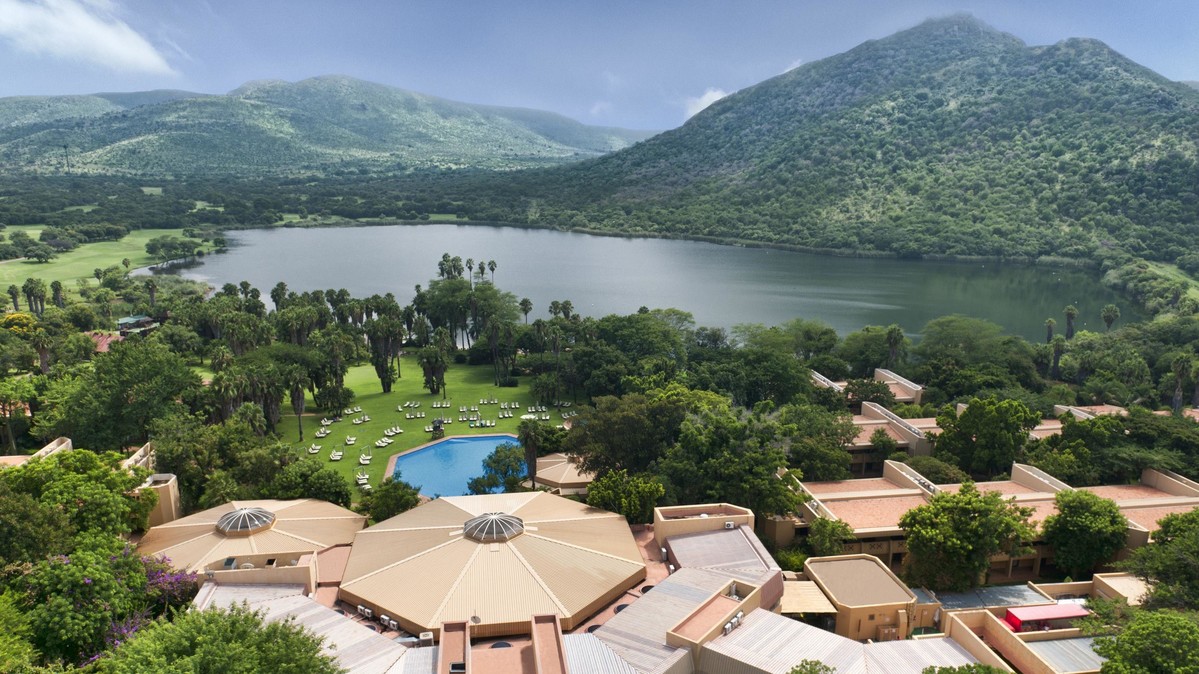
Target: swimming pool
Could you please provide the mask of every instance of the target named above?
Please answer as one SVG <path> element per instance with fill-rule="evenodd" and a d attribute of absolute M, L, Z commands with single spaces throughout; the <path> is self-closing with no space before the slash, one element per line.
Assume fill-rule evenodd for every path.
<path fill-rule="evenodd" d="M 483 475 L 482 461 L 502 443 L 520 444 L 514 435 L 499 435 L 485 435 L 456 438 L 447 438 L 397 458 L 394 472 L 400 474 L 400 479 L 420 488 L 421 493 L 427 496 L 456 496 L 468 493 L 467 483 L 471 478 Z"/>

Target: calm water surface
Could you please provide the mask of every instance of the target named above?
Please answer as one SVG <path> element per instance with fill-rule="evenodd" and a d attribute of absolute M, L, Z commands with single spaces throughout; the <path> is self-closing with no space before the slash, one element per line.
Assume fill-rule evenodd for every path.
<path fill-rule="evenodd" d="M 843 335 L 867 325 L 898 324 L 913 335 L 931 318 L 958 313 L 989 319 L 1028 339 L 1043 340 L 1045 318 L 1052 316 L 1064 327 L 1063 309 L 1068 303 L 1080 308 L 1079 329 L 1103 329 L 1098 312 L 1108 302 L 1120 306 L 1124 321 L 1140 318 L 1129 302 L 1101 285 L 1095 272 L 985 263 L 909 261 L 836 257 L 674 240 L 610 238 L 545 230 L 454 225 L 420 225 L 334 228 L 229 231 L 230 251 L 209 257 L 182 274 L 218 286 L 247 280 L 266 294 L 280 280 L 296 291 L 345 287 L 356 296 L 393 292 L 402 303 L 411 300 L 415 284 L 428 285 L 442 253 L 497 262 L 495 281 L 499 287 L 535 303 L 529 318 L 547 317 L 550 301 L 571 299 L 577 313 L 594 316 L 632 313 L 640 307 L 681 309 L 691 312 L 699 325 L 729 327 L 741 323 L 778 324 L 796 317 L 821 319 Z"/>
<path fill-rule="evenodd" d="M 468 493 L 467 483 L 470 479 L 484 474 L 483 462 L 499 445 L 508 443 L 520 446 L 513 435 L 485 435 L 462 438 L 446 439 L 400 457 L 396 461 L 395 472 L 402 480 L 420 488 L 421 493 L 430 497 L 463 495 Z"/>

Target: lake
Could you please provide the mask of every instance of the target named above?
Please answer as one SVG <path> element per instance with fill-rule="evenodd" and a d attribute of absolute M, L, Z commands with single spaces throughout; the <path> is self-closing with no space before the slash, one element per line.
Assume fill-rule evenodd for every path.
<path fill-rule="evenodd" d="M 392 292 L 403 304 L 411 300 L 415 284 L 427 285 L 442 254 L 496 261 L 495 283 L 502 289 L 532 300 L 534 309 L 529 318 L 547 317 L 550 301 L 570 299 L 577 313 L 598 317 L 611 313 L 628 314 L 642 306 L 691 311 L 698 325 L 727 328 L 740 323 L 778 324 L 798 316 L 825 321 L 843 335 L 867 325 L 898 324 L 913 336 L 933 317 L 956 313 L 985 318 L 1033 341 L 1044 340 L 1044 319 L 1053 316 L 1064 329 L 1063 308 L 1070 303 L 1079 308 L 1079 329 L 1103 330 L 1100 309 L 1110 302 L 1120 307 L 1125 322 L 1141 316 L 1128 300 L 1099 284 L 1097 272 L 981 262 L 944 262 L 838 257 L 676 240 L 615 238 L 538 229 L 434 224 L 336 228 L 291 228 L 227 232 L 229 250 L 181 271 L 182 275 L 218 286 L 247 280 L 266 295 L 279 280 L 295 291 L 344 287 L 357 297 Z"/>

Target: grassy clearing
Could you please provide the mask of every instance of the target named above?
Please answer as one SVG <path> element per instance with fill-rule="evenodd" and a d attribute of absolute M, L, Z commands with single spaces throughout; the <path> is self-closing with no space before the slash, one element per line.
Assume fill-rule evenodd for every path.
<path fill-rule="evenodd" d="M 431 403 L 442 400 L 441 395 L 433 396 L 422 387 L 422 376 L 414 356 L 401 357 L 401 378 L 394 385 L 391 394 L 383 394 L 372 367 L 366 364 L 351 368 L 346 376 L 346 385 L 357 393 L 353 405 L 361 408 L 371 421 L 354 426 L 349 416 L 331 426 L 332 434 L 318 441 L 312 434 L 320 428 L 319 421 L 325 413 L 306 413 L 303 418 L 304 442 L 299 442 L 297 424 L 289 402 L 284 402 L 284 417 L 279 426 L 284 440 L 308 456 L 305 450 L 312 442 L 322 446 L 320 453 L 312 456 L 331 466 L 352 482 L 359 467 L 358 459 L 361 452 L 369 449 L 373 455 L 372 463 L 366 467 L 372 485 L 382 482 L 389 457 L 429 442 L 431 438 L 424 430 L 439 414 L 454 420 L 447 428 L 447 435 L 480 435 L 502 433 L 515 433 L 520 422 L 519 413 L 513 419 L 496 419 L 501 405 L 479 405 L 479 400 L 495 398 L 501 402 L 519 402 L 521 411 L 534 403 L 525 380 L 516 388 L 500 388 L 493 385 L 493 369 L 489 366 L 451 365 L 446 374 L 446 399 L 453 403 L 449 409 L 432 408 Z M 458 407 L 477 405 L 483 418 L 497 420 L 495 428 L 470 428 L 469 424 L 458 421 Z M 425 418 L 408 420 L 397 407 L 408 401 L 418 401 Z M 374 442 L 384 437 L 384 429 L 398 425 L 405 432 L 393 438 L 396 442 L 385 448 L 375 448 Z M 329 462 L 329 455 L 334 448 L 342 448 L 345 456 L 338 462 Z M 348 434 L 357 437 L 356 445 L 347 448 L 344 443 Z M 555 411 L 547 424 L 561 424 L 561 418 Z M 309 398 L 308 409 L 315 407 Z"/>
<path fill-rule="evenodd" d="M 47 263 L 21 259 L 0 262 L 0 285 L 21 284 L 29 277 L 39 277 L 48 283 L 57 279 L 72 288 L 77 278 L 92 279 L 94 268 L 104 268 L 114 265 L 119 265 L 124 258 L 130 258 L 133 268 L 152 265 L 158 261 L 145 252 L 145 245 L 152 238 L 165 235 L 182 237 L 182 231 L 173 229 L 147 229 L 132 231 L 119 241 L 108 241 L 85 244 L 71 251 L 62 254 Z M 41 228 L 37 226 L 11 226 L 4 231 L 9 237 L 13 231 L 25 231 L 35 238 L 40 234 Z"/>
<path fill-rule="evenodd" d="M 1183 281 L 1187 283 L 1189 287 L 1187 296 L 1199 301 L 1199 281 L 1180 269 L 1176 265 L 1160 262 L 1148 262 L 1149 268 L 1153 271 L 1173 281 Z"/>
<path fill-rule="evenodd" d="M 163 188 L 160 186 L 156 187 L 150 186 L 144 186 L 140 188 L 144 194 L 149 195 L 161 196 L 163 192 Z"/>

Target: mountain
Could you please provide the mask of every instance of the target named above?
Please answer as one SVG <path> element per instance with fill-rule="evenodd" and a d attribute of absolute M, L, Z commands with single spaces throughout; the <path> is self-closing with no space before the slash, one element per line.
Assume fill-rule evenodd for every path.
<path fill-rule="evenodd" d="M 959 15 L 936 20 L 798 68 L 724 98 L 676 128 L 620 152 L 566 167 L 499 177 L 484 199 L 489 218 L 527 219 L 533 203 L 538 221 L 619 233 L 695 237 L 918 256 L 929 254 L 1091 258 L 1111 248 L 1169 261 L 1193 248 L 1199 236 L 1199 91 L 1161 77 L 1092 39 L 1069 39 L 1050 46 L 1030 46 L 971 17 Z"/>
<path fill-rule="evenodd" d="M 0 163 L 18 171 L 62 171 L 69 157 L 73 172 L 142 175 L 161 177 L 196 175 L 283 175 L 341 169 L 390 169 L 412 167 L 470 167 L 502 169 L 550 165 L 599 155 L 628 146 L 653 133 L 588 126 L 557 114 L 541 111 L 459 103 L 341 76 L 324 76 L 291 83 L 276 81 L 253 81 L 223 96 L 164 91 L 123 94 L 0 99 Z"/>

